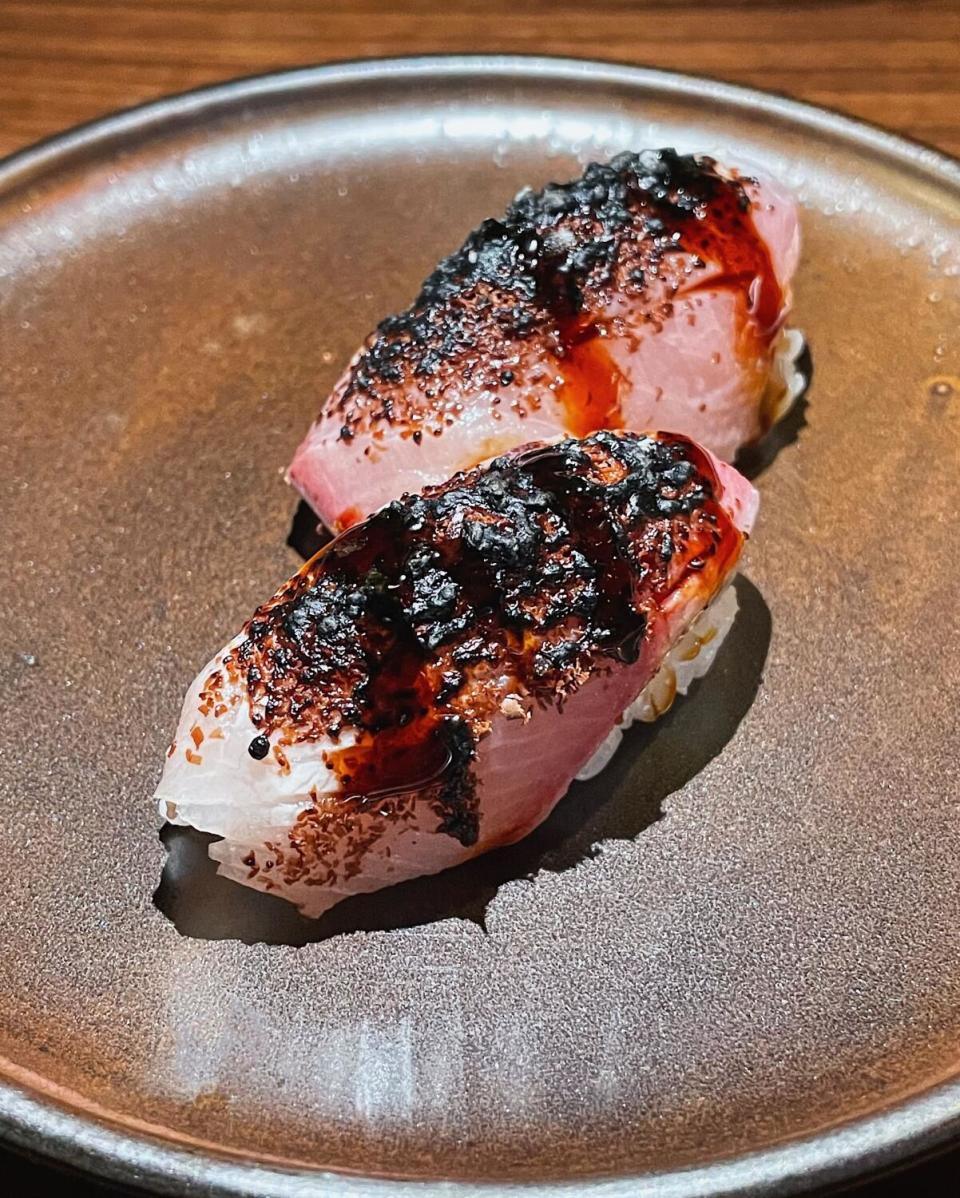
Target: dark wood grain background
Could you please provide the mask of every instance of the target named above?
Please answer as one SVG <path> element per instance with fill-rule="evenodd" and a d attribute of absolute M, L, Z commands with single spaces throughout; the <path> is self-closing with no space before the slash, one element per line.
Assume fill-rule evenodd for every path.
<path fill-rule="evenodd" d="M 549 53 L 614 59 L 709 75 L 784 93 L 866 118 L 960 156 L 960 0 L 653 0 L 285 0 L 86 0 L 0 0 L 0 155 L 120 107 L 234 76 L 342 58 L 450 51 Z M 856 1191 L 863 1198 L 894 1198 L 912 1192 L 937 1196 L 957 1192 L 960 1152 Z M 11 1194 L 55 1193 L 90 1198 L 107 1192 L 0 1152 L 0 1171 Z"/>
<path fill-rule="evenodd" d="M 209 0 L 0 0 L 0 154 L 120 107 L 233 76 L 340 58 L 429 52 L 485 50 L 566 54 L 615 59 L 704 74 L 784 92 L 883 124 L 960 156 L 960 0 L 613 0 Z"/>

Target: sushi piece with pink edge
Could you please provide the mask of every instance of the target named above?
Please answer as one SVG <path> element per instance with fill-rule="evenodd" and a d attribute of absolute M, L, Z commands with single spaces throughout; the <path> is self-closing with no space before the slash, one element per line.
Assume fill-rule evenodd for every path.
<path fill-rule="evenodd" d="M 736 610 L 730 582 L 757 511 L 757 493 L 737 471 L 683 436 L 609 431 L 526 446 L 392 502 L 327 545 L 270 598 L 200 673 L 189 691 L 156 795 L 163 818 L 219 836 L 209 850 L 222 875 L 288 900 L 309 916 L 319 916 L 343 899 L 448 868 L 525 836 L 544 820 L 575 779 L 602 769 L 632 719 L 652 719 L 710 663 Z"/>

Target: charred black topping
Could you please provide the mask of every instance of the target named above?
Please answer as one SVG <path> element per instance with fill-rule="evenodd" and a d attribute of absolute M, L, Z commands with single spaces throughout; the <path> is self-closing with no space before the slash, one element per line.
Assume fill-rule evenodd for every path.
<path fill-rule="evenodd" d="M 253 738 L 248 747 L 249 755 L 256 760 L 263 760 L 269 752 L 270 746 L 269 738 L 261 734 Z M 253 671 L 248 671 L 248 680 L 250 679 L 250 675 Z"/>
<path fill-rule="evenodd" d="M 742 188 L 721 178 L 712 159 L 678 154 L 672 149 L 620 154 L 607 164 L 591 163 L 577 180 L 564 184 L 552 183 L 538 193 L 528 188 L 511 204 L 501 220 L 487 220 L 469 236 L 462 247 L 443 261 L 425 282 L 412 310 L 425 310 L 483 284 L 551 310 L 577 313 L 582 305 L 584 290 L 600 276 L 608 279 L 625 233 L 635 233 L 638 217 L 643 217 L 643 233 L 655 237 L 703 211 L 720 188 L 732 188 L 742 197 Z M 580 236 L 566 236 L 568 226 Z"/>
<path fill-rule="evenodd" d="M 440 407 L 447 363 L 457 362 L 458 386 L 508 387 L 515 372 L 496 366 L 488 374 L 484 358 L 507 357 L 535 331 L 555 337 L 561 356 L 564 329 L 575 321 L 580 333 L 611 289 L 641 297 L 678 253 L 717 255 L 724 237 L 757 243 L 748 215 L 751 203 L 741 181 L 720 175 L 713 159 L 663 150 L 620 154 L 607 164 L 592 163 L 575 181 L 522 192 L 500 219 L 485 220 L 425 281 L 412 307 L 381 322 L 332 404 L 347 439 L 362 419 L 395 421 L 409 418 L 412 386 L 422 407 L 425 398 Z M 657 320 L 662 295 L 649 317 Z"/>
<path fill-rule="evenodd" d="M 587 439 L 514 452 L 419 495 L 404 496 L 333 542 L 251 619 L 233 658 L 247 685 L 255 726 L 282 742 L 337 737 L 349 727 L 354 742 L 327 755 L 347 794 L 360 805 L 415 791 L 429 793 L 444 829 L 467 845 L 476 839 L 476 804 L 470 768 L 475 749 L 508 692 L 521 691 L 540 703 L 562 702 L 593 670 L 636 657 L 657 599 L 675 585 L 692 557 L 709 561 L 740 543 L 714 496 L 713 468 L 686 439 L 657 440 L 632 434 L 599 433 Z"/>
<path fill-rule="evenodd" d="M 443 728 L 448 757 L 439 791 L 433 802 L 433 809 L 441 819 L 437 830 L 453 837 L 466 847 L 475 844 L 479 836 L 479 825 L 477 797 L 470 772 L 476 749 L 475 739 L 467 722 L 460 717 L 444 720 Z"/>

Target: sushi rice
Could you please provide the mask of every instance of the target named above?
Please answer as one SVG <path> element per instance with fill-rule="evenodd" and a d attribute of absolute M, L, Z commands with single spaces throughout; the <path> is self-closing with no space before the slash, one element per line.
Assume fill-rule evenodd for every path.
<path fill-rule="evenodd" d="M 808 380 L 798 364 L 806 348 L 806 341 L 803 333 L 798 329 L 786 326 L 780 333 L 775 345 L 770 379 L 767 390 L 767 406 L 771 427 L 785 417 L 806 388 Z"/>
<path fill-rule="evenodd" d="M 669 710 L 677 695 L 685 696 L 693 682 L 705 675 L 713 663 L 735 619 L 738 609 L 736 593 L 732 585 L 728 585 L 709 607 L 705 609 L 667 654 L 659 670 L 628 708 L 591 759 L 577 775 L 578 782 L 588 780 L 598 775 L 612 759 L 623 740 L 623 734 L 635 722 L 652 723 Z"/>

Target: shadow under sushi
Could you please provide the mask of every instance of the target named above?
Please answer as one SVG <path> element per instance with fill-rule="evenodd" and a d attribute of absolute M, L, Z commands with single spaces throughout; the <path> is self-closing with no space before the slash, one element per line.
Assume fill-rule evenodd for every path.
<path fill-rule="evenodd" d="M 523 841 L 445 872 L 346 900 L 316 921 L 302 918 L 290 904 L 219 877 L 206 849 L 215 838 L 190 829 L 166 825 L 160 835 L 169 853 L 154 902 L 183 935 L 203 939 L 232 939 L 298 946 L 354 931 L 392 930 L 457 917 L 483 925 L 487 906 L 501 885 L 545 871 L 562 872 L 595 855 L 602 840 L 634 838 L 660 817 L 663 800 L 702 770 L 731 739 L 759 689 L 771 634 L 771 615 L 758 589 L 741 576 L 735 582 L 740 612 L 709 674 L 657 724 L 635 727 L 626 734 L 622 748 L 601 775 L 589 782 L 574 784 L 546 821 Z"/>
<path fill-rule="evenodd" d="M 301 499 L 294 513 L 286 543 L 292 548 L 306 561 L 310 559 L 332 539 L 332 535 L 322 524 L 307 502 Z"/>
<path fill-rule="evenodd" d="M 813 378 L 814 366 L 809 344 L 805 343 L 795 365 L 803 378 L 803 388 L 787 414 L 758 442 L 743 449 L 738 453 L 735 463 L 738 470 L 746 477 L 752 481 L 770 467 L 781 451 L 798 440 L 800 432 L 807 424 L 806 413 L 809 406 L 808 397 Z"/>

